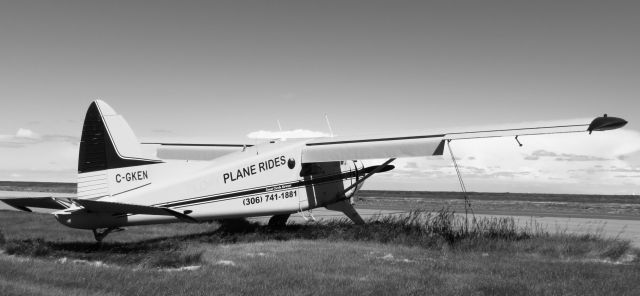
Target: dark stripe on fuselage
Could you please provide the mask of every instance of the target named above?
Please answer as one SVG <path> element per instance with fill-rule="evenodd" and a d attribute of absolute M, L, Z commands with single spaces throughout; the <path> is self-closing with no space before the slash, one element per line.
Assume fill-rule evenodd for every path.
<path fill-rule="evenodd" d="M 330 182 L 341 181 L 345 179 L 354 178 L 356 175 L 356 171 L 350 171 L 350 172 L 324 176 L 307 180 L 301 180 L 285 183 L 275 184 L 239 191 L 205 196 L 174 202 L 153 205 L 153 206 L 164 207 L 180 207 L 225 199 L 257 194 L 280 191 L 282 189 L 288 189 L 321 184 Z M 269 190 L 267 189 L 281 187 L 281 189 L 273 190 L 275 189 Z"/>

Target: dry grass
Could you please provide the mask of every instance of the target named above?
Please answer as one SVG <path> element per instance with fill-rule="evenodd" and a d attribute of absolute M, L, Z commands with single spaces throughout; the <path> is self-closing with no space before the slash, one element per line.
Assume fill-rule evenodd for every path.
<path fill-rule="evenodd" d="M 182 224 L 136 227 L 122 233 L 113 234 L 101 246 L 94 243 L 90 235 L 56 225 L 47 215 L 35 214 L 29 216 L 37 221 L 44 216 L 49 219 L 23 225 L 32 232 L 26 233 L 12 219 L 23 213 L 0 212 L 0 223 L 5 234 L 4 250 L 19 257 L 0 255 L 0 289 L 4 295 L 136 295 L 143 294 L 166 295 L 245 295 L 249 294 L 290 295 L 308 294 L 313 295 L 386 295 L 391 294 L 426 295 L 637 295 L 640 291 L 640 264 L 637 251 L 624 241 L 602 238 L 598 235 L 572 235 L 565 233 L 548 233 L 532 225 L 520 229 L 510 218 L 476 220 L 467 227 L 463 218 L 444 209 L 435 213 L 416 211 L 403 216 L 370 218 L 365 225 L 357 226 L 345 220 L 299 225 L 275 229 L 252 223 L 188 225 Z M 165 269 L 200 264 L 200 269 L 189 271 L 169 271 Z"/>
<path fill-rule="evenodd" d="M 193 271 L 166 271 L 161 269 L 105 265 L 100 266 L 38 259 L 21 262 L 15 259 L 0 258 L 0 288 L 5 295 L 138 295 L 142 294 L 165 295 L 252 295 L 256 294 L 277 295 L 523 295 L 637 295 L 640 270 L 637 264 L 615 264 L 577 260 L 556 259 L 538 255 L 496 252 L 459 251 L 444 248 L 439 250 L 368 242 L 341 242 L 322 240 L 304 240 L 272 241 L 229 244 L 190 244 L 205 251 L 202 257 L 203 268 Z"/>

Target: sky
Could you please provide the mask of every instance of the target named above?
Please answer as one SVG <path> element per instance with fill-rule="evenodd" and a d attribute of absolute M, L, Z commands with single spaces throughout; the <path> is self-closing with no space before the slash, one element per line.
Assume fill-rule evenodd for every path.
<path fill-rule="evenodd" d="M 637 194 L 640 190 L 640 32 L 640 3 L 633 1 L 403 1 L 349 0 L 336 1 L 0 1 L 0 180 L 75 181 L 78 143 L 85 111 L 92 100 L 103 99 L 126 118 L 141 141 L 179 140 L 215 143 L 239 143 L 255 141 L 248 136 L 282 129 L 328 134 L 325 114 L 329 117 L 334 134 L 345 136 L 455 127 L 592 117 L 607 113 L 630 121 L 623 130 L 587 135 L 521 137 L 524 147 L 518 147 L 513 138 L 451 142 L 468 188 L 473 191 Z M 398 159 L 395 170 L 371 178 L 364 188 L 400 190 L 460 190 L 448 153 L 441 159 Z"/>

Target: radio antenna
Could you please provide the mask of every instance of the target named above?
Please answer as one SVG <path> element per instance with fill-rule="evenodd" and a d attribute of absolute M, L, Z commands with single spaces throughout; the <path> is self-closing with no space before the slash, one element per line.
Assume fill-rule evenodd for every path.
<path fill-rule="evenodd" d="M 334 136 L 330 123 L 329 119 L 327 114 L 325 114 L 325 119 L 329 129 L 330 134 L 330 138 L 331 137 L 333 138 Z"/>

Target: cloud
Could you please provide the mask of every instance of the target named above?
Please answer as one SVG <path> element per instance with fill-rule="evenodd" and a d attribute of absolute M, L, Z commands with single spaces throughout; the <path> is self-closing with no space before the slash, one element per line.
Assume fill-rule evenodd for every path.
<path fill-rule="evenodd" d="M 559 154 L 554 152 L 543 150 L 535 150 L 531 154 L 524 157 L 525 160 L 539 160 L 544 157 L 552 158 L 557 161 L 604 161 L 611 160 L 607 158 L 588 155 L 575 154 L 563 153 Z"/>
<path fill-rule="evenodd" d="M 279 131 L 269 131 L 261 130 L 252 132 L 247 135 L 248 138 L 253 139 L 276 139 L 299 138 L 310 138 L 329 137 L 330 135 L 324 132 L 314 131 L 302 129 L 295 129 L 297 130 Z"/>
<path fill-rule="evenodd" d="M 585 174 L 589 175 L 593 175 L 597 178 L 604 178 L 608 177 L 621 178 L 636 178 L 640 177 L 640 168 L 628 167 L 619 167 L 613 166 L 606 168 L 602 166 L 594 166 L 583 169 L 576 169 L 568 170 L 569 173 L 575 176 L 580 176 Z"/>
<path fill-rule="evenodd" d="M 20 128 L 14 135 L 0 135 L 0 168 L 4 173 L 5 178 L 35 180 L 44 177 L 39 181 L 58 180 L 61 175 L 66 180 L 68 176 L 75 174 L 77 163 L 79 139 L 77 137 L 62 135 L 42 135 L 31 130 L 23 128 Z"/>
<path fill-rule="evenodd" d="M 41 137 L 38 134 L 28 129 L 21 128 L 20 127 L 16 133 L 15 137 L 18 138 L 34 139 L 38 139 Z"/>
<path fill-rule="evenodd" d="M 640 165 L 640 150 L 633 152 L 619 155 L 616 157 L 618 160 L 625 161 L 638 164 Z"/>
<path fill-rule="evenodd" d="M 418 167 L 417 163 L 415 162 L 407 162 L 404 166 L 405 169 L 417 169 Z"/>
<path fill-rule="evenodd" d="M 633 173 L 640 173 L 640 168 L 624 168 L 614 167 L 610 169 L 607 171 L 616 172 Z"/>
<path fill-rule="evenodd" d="M 640 175 L 615 175 L 616 178 L 640 178 Z"/>
<path fill-rule="evenodd" d="M 11 135 L 0 135 L 0 147 L 17 148 L 22 147 L 27 144 L 38 142 L 40 138 L 40 135 L 28 129 L 23 128 L 19 128 L 15 134 Z"/>
<path fill-rule="evenodd" d="M 11 148 L 22 148 L 28 145 L 50 142 L 62 142 L 73 143 L 75 144 L 79 142 L 79 138 L 78 137 L 63 135 L 41 135 L 29 129 L 19 128 L 17 132 L 13 135 L 0 135 L 0 147 Z"/>
<path fill-rule="evenodd" d="M 75 136 L 61 135 L 45 135 L 41 136 L 41 142 L 65 142 L 74 144 L 78 144 L 80 142 L 80 138 Z"/>
<path fill-rule="evenodd" d="M 570 154 L 568 154 L 564 153 L 559 156 L 559 157 L 555 158 L 555 160 L 560 161 L 606 161 L 610 159 L 600 157 L 586 155 Z"/>
<path fill-rule="evenodd" d="M 532 156 L 541 157 L 553 157 L 557 156 L 557 154 L 553 152 L 544 150 L 536 150 L 531 154 Z"/>
<path fill-rule="evenodd" d="M 17 170 L 13 171 L 3 170 L 0 167 L 0 180 L 28 181 L 37 181 L 60 182 L 75 182 L 77 177 L 77 172 L 74 170 L 53 171 L 49 170 Z"/>
<path fill-rule="evenodd" d="M 603 161 L 612 160 L 608 158 L 589 155 L 578 154 L 562 153 L 558 153 L 550 151 L 544 150 L 536 150 L 531 153 L 532 154 L 524 156 L 524 160 L 536 161 L 546 157 L 552 158 L 556 161 Z M 620 159 L 620 157 L 617 158 Z"/>

